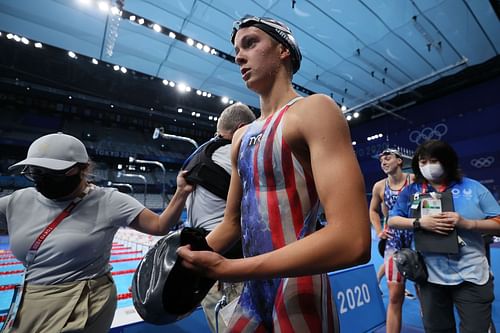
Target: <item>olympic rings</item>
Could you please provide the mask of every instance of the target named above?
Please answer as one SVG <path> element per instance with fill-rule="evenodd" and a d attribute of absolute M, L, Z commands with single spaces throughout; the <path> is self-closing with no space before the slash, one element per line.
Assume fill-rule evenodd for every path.
<path fill-rule="evenodd" d="M 470 163 L 471 165 L 476 168 L 484 168 L 489 167 L 495 162 L 495 158 L 492 156 L 488 156 L 486 157 L 475 158 L 470 161 Z"/>
<path fill-rule="evenodd" d="M 466 196 L 471 197 L 472 195 L 472 189 L 468 188 L 469 189 L 464 188 L 463 191 L 464 196 L 465 196 L 468 197 Z"/>
<path fill-rule="evenodd" d="M 434 128 L 430 127 L 424 127 L 421 131 L 417 130 L 413 130 L 409 135 L 409 141 L 410 141 L 416 144 L 420 144 L 426 141 L 431 139 L 435 139 L 439 140 L 447 133 L 448 129 L 447 125 L 444 123 L 440 123 L 436 125 L 435 124 Z"/>

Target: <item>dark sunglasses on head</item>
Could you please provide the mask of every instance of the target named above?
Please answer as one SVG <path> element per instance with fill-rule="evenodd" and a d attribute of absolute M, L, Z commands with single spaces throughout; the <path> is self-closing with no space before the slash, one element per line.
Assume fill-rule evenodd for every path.
<path fill-rule="evenodd" d="M 27 166 L 19 173 L 29 180 L 35 182 L 35 181 L 44 177 L 59 178 L 63 179 L 64 177 L 68 176 L 68 173 L 76 166 L 70 166 L 72 167 L 62 170 L 54 170 L 33 166 Z"/>
<path fill-rule="evenodd" d="M 274 20 L 269 18 L 263 18 L 247 15 L 242 18 L 238 20 L 233 23 L 233 27 L 231 35 L 231 42 L 234 43 L 234 38 L 237 31 L 241 28 L 250 26 L 257 23 L 260 23 L 281 31 L 291 34 L 290 29 Z"/>

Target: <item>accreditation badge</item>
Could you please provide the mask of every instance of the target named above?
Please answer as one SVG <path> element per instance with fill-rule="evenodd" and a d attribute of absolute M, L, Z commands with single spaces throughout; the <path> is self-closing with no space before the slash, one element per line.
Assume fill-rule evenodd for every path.
<path fill-rule="evenodd" d="M 429 196 L 421 199 L 421 217 L 426 216 L 434 215 L 438 214 L 442 212 L 442 203 L 441 196 L 437 193 L 434 192 L 429 194 L 431 195 Z"/>

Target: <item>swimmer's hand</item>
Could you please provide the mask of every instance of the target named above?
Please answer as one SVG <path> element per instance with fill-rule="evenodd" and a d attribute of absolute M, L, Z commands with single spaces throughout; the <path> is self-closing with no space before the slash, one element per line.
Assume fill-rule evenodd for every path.
<path fill-rule="evenodd" d="M 182 265 L 187 268 L 195 271 L 209 278 L 225 281 L 229 281 L 233 282 L 243 280 L 231 275 L 231 269 L 237 260 L 228 259 L 215 252 L 209 251 L 192 251 L 190 245 L 186 245 L 178 248 L 177 251 L 178 256 L 182 259 Z"/>

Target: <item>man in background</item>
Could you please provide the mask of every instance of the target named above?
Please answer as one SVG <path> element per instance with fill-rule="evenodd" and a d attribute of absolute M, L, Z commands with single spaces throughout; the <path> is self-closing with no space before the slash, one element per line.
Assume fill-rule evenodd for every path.
<path fill-rule="evenodd" d="M 231 142 L 234 132 L 239 128 L 254 121 L 256 116 L 245 104 L 237 103 L 225 108 L 219 117 L 215 137 L 199 147 L 185 162 L 177 178 L 177 189 L 174 198 L 184 200 L 187 212 L 186 227 L 203 228 L 208 235 L 223 219 L 231 172 Z M 225 326 L 222 320 L 217 320 L 215 310 L 216 304 L 224 298 L 224 302 L 230 302 L 241 294 L 243 283 L 227 283 L 217 282 L 201 303 L 210 328 L 212 332 L 221 332 L 225 330 Z M 242 258 L 241 242 L 238 242 L 224 254 L 229 258 Z M 178 204 L 171 216 L 177 216 L 171 222 L 171 227 L 176 223 L 182 210 Z"/>

